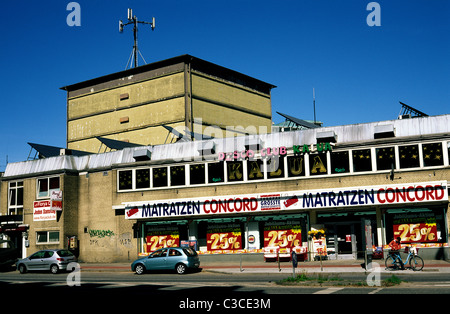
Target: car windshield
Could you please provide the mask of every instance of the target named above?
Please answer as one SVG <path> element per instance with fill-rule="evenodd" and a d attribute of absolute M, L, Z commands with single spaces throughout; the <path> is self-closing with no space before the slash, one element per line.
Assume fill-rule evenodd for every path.
<path fill-rule="evenodd" d="M 197 253 L 194 249 L 190 248 L 183 248 L 184 253 L 188 256 L 197 256 Z"/>
<path fill-rule="evenodd" d="M 60 257 L 70 257 L 74 255 L 70 252 L 71 251 L 66 250 L 60 250 L 57 252 Z"/>

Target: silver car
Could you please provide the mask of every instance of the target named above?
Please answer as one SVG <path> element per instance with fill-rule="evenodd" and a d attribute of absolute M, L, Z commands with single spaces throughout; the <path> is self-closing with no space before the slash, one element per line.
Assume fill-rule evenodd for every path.
<path fill-rule="evenodd" d="M 19 260 L 16 264 L 18 269 L 21 274 L 28 272 L 26 271 L 43 270 L 50 271 L 55 274 L 62 270 L 66 270 L 69 263 L 78 261 L 77 259 L 70 251 L 63 249 L 50 249 L 46 250 L 42 250 L 35 253 L 26 258 Z"/>

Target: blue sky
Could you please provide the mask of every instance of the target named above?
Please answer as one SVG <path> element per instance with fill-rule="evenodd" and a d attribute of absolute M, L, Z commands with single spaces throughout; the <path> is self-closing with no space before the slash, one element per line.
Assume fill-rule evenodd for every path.
<path fill-rule="evenodd" d="M 381 26 L 368 26 L 366 20 L 371 11 L 366 10 L 369 0 L 298 0 L 294 1 L 242 0 L 181 0 L 147 1 L 79 0 L 81 26 L 68 26 L 66 22 L 68 0 L 26 1 L 2 1 L 0 9 L 0 30 L 2 44 L 0 66 L 2 72 L 0 88 L 2 115 L 0 126 L 0 171 L 4 170 L 7 157 L 9 162 L 25 161 L 30 151 L 27 141 L 64 147 L 66 139 L 66 93 L 59 87 L 124 70 L 133 45 L 132 26 L 127 26 L 121 35 L 118 31 L 118 19 L 126 20 L 128 7 L 133 8 L 135 15 L 141 20 L 150 21 L 155 15 L 157 28 L 152 32 L 149 28 L 139 27 L 139 48 L 148 63 L 186 54 L 192 55 L 246 74 L 277 86 L 272 92 L 273 119 L 275 123 L 285 120 L 276 111 L 307 119 L 313 119 L 312 90 L 315 89 L 317 118 L 327 126 L 395 119 L 400 111 L 399 100 L 431 115 L 450 114 L 450 0 L 395 0 L 379 1 Z"/>

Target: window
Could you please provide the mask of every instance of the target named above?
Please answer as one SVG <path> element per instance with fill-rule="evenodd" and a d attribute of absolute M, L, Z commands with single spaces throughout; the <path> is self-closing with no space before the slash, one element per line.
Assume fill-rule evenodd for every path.
<path fill-rule="evenodd" d="M 52 191 L 56 191 L 60 189 L 60 182 L 59 175 L 58 177 L 42 178 L 37 180 L 37 194 L 38 198 L 46 198 L 50 197 L 50 194 Z"/>
<path fill-rule="evenodd" d="M 372 165 L 371 150 L 369 149 L 363 149 L 359 150 L 354 150 L 352 151 L 353 159 L 353 171 L 355 172 L 372 171 Z"/>
<path fill-rule="evenodd" d="M 172 256 L 182 256 L 182 253 L 177 250 L 173 249 L 170 249 L 169 252 L 169 257 Z"/>
<path fill-rule="evenodd" d="M 224 182 L 224 163 L 222 162 L 217 162 L 215 163 L 208 163 L 208 183 L 213 183 Z"/>
<path fill-rule="evenodd" d="M 119 184 L 118 189 L 119 191 L 123 190 L 127 190 L 132 189 L 132 170 L 122 170 L 124 171 L 119 171 Z"/>
<path fill-rule="evenodd" d="M 161 167 L 159 168 L 153 168 L 152 170 L 153 174 L 152 175 L 153 183 L 153 187 L 161 187 L 168 186 L 167 171 L 167 167 Z"/>
<path fill-rule="evenodd" d="M 290 177 L 303 176 L 305 175 L 304 158 L 303 156 L 289 156 L 287 157 L 288 167 L 288 176 Z"/>
<path fill-rule="evenodd" d="M 182 166 L 174 166 L 170 167 L 170 172 L 171 176 L 170 178 L 171 182 L 171 186 L 176 186 L 185 185 L 185 167 L 184 165 Z"/>
<path fill-rule="evenodd" d="M 420 167 L 420 165 L 419 150 L 418 145 L 409 145 L 407 146 L 399 146 L 399 150 L 400 168 L 409 168 Z"/>
<path fill-rule="evenodd" d="M 268 179 L 277 178 L 283 178 L 285 173 L 284 166 L 284 160 L 286 160 L 282 157 L 277 156 L 273 156 L 272 158 L 267 159 L 267 177 Z"/>
<path fill-rule="evenodd" d="M 331 152 L 331 173 L 333 174 L 342 173 L 346 173 L 350 171 L 349 160 L 349 153 L 348 151 L 345 151 L 341 152 Z"/>
<path fill-rule="evenodd" d="M 443 154 L 442 143 L 431 143 L 429 144 L 424 144 L 422 145 L 423 157 L 424 165 L 425 167 L 432 166 L 438 166 L 443 165 L 444 160 L 443 159 Z"/>
<path fill-rule="evenodd" d="M 309 159 L 310 169 L 310 173 L 312 176 L 315 175 L 320 175 L 327 174 L 327 158 L 326 154 L 310 154 Z"/>
<path fill-rule="evenodd" d="M 8 204 L 8 215 L 23 215 L 23 181 L 18 181 L 20 182 L 11 182 L 9 183 Z"/>
<path fill-rule="evenodd" d="M 386 147 L 384 148 L 377 148 L 376 151 L 376 158 L 377 170 L 389 170 L 393 168 L 397 168 L 395 166 L 395 148 L 393 147 Z"/>
<path fill-rule="evenodd" d="M 147 169 L 137 169 L 136 172 L 136 181 L 135 183 L 136 189 L 141 189 L 150 188 L 150 170 L 149 168 Z"/>
<path fill-rule="evenodd" d="M 259 180 L 264 179 L 263 168 L 263 161 L 261 160 L 249 160 L 247 163 L 247 170 L 248 180 Z"/>
<path fill-rule="evenodd" d="M 191 165 L 189 166 L 190 172 L 190 184 L 205 184 L 205 164 L 194 164 L 196 165 Z"/>
<path fill-rule="evenodd" d="M 242 161 L 235 161 L 231 162 L 227 162 L 227 176 L 228 182 L 229 182 L 243 181 L 243 165 Z"/>
<path fill-rule="evenodd" d="M 39 231 L 37 232 L 36 233 L 36 243 L 39 244 L 58 243 L 59 243 L 59 231 Z"/>

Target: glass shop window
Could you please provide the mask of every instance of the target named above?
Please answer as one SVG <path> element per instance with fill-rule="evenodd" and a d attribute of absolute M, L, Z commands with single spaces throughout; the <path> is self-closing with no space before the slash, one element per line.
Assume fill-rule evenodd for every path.
<path fill-rule="evenodd" d="M 268 158 L 267 161 L 267 177 L 268 179 L 277 178 L 284 178 L 285 173 L 284 166 L 284 162 L 285 158 L 278 156 L 273 156 L 272 158 Z"/>
<path fill-rule="evenodd" d="M 388 170 L 392 169 L 392 167 L 396 168 L 395 157 L 395 148 L 393 147 L 386 147 L 382 148 L 377 148 L 376 151 L 376 158 L 377 170 Z"/>
<path fill-rule="evenodd" d="M 355 172 L 372 171 L 372 165 L 371 150 L 369 149 L 363 149 L 359 150 L 354 150 L 352 151 L 353 159 L 353 171 Z"/>
<path fill-rule="evenodd" d="M 347 151 L 344 151 L 340 152 L 331 152 L 330 159 L 331 157 L 331 173 L 334 174 L 342 173 L 346 173 L 350 171 L 349 160 L 349 152 Z"/>
<path fill-rule="evenodd" d="M 147 169 L 137 169 L 136 172 L 136 181 L 135 183 L 136 189 L 141 189 L 150 188 L 150 170 L 149 168 Z"/>
<path fill-rule="evenodd" d="M 242 161 L 235 161 L 231 162 L 227 162 L 227 176 L 228 182 L 232 182 L 243 181 L 243 165 Z"/>
<path fill-rule="evenodd" d="M 420 165 L 419 150 L 418 145 L 408 145 L 406 146 L 399 146 L 399 150 L 400 168 L 409 168 L 420 167 Z"/>
<path fill-rule="evenodd" d="M 154 168 L 152 169 L 152 173 L 153 187 L 163 187 L 168 186 L 167 171 L 167 167 L 160 167 L 158 168 Z"/>
<path fill-rule="evenodd" d="M 424 165 L 425 167 L 432 166 L 440 166 L 444 164 L 443 155 L 442 143 L 430 143 L 428 144 L 423 144 L 422 146 L 423 158 Z"/>
<path fill-rule="evenodd" d="M 305 167 L 304 156 L 289 156 L 287 157 L 288 169 L 288 176 L 291 177 L 301 176 L 305 176 Z"/>
<path fill-rule="evenodd" d="M 310 154 L 309 159 L 310 173 L 312 176 L 317 175 L 322 175 L 327 174 L 327 155 L 325 154 Z"/>
<path fill-rule="evenodd" d="M 222 162 L 216 162 L 214 163 L 208 163 L 208 183 L 215 183 L 224 182 L 224 163 Z"/>
<path fill-rule="evenodd" d="M 185 185 L 185 167 L 184 165 L 182 166 L 174 166 L 170 167 L 170 178 L 171 186 L 178 186 Z"/>
<path fill-rule="evenodd" d="M 247 163 L 247 170 L 248 180 L 259 180 L 264 179 L 263 168 L 263 161 L 261 160 L 249 160 Z"/>
<path fill-rule="evenodd" d="M 124 190 L 128 190 L 132 189 L 132 170 L 122 170 L 124 171 L 119 171 L 118 176 L 118 190 L 120 191 Z"/>
<path fill-rule="evenodd" d="M 194 164 L 196 165 L 191 165 L 189 166 L 190 172 L 190 184 L 205 184 L 205 164 Z"/>

